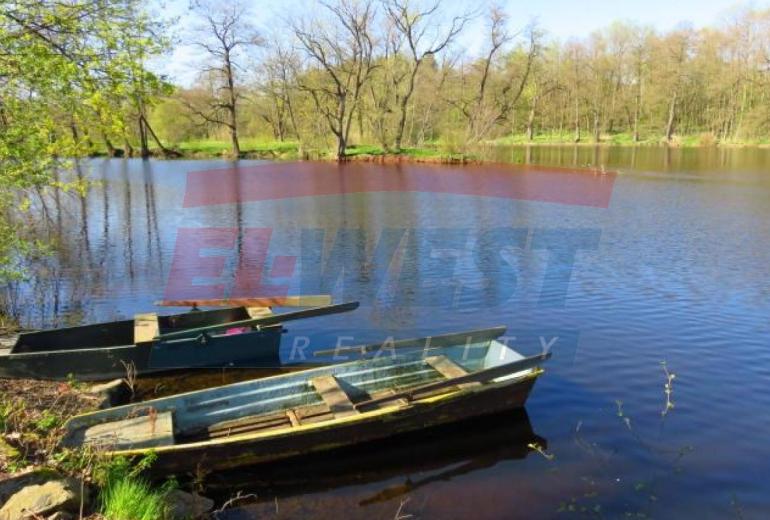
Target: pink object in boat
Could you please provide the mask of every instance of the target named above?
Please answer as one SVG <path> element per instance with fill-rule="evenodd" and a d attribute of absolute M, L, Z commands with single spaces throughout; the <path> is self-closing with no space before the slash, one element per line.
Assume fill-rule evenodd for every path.
<path fill-rule="evenodd" d="M 241 334 L 249 331 L 251 329 L 248 327 L 237 327 L 235 328 L 231 328 L 226 330 L 225 335 L 232 335 Z"/>

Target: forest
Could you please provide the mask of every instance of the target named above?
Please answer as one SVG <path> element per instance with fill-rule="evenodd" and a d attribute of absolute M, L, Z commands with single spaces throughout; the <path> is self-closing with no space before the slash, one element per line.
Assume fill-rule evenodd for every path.
<path fill-rule="evenodd" d="M 247 10 L 233 6 L 224 11 L 204 11 L 197 44 L 209 60 L 202 59 L 197 83 L 158 100 L 150 114 L 160 136 L 171 144 L 199 139 L 226 139 L 237 154 L 239 134 L 281 142 L 294 141 L 311 148 L 329 148 L 342 157 L 350 144 L 369 144 L 388 152 L 434 144 L 461 150 L 481 142 L 585 142 L 695 144 L 766 142 L 770 126 L 768 95 L 770 83 L 770 11 L 745 9 L 732 11 L 721 26 L 697 30 L 685 24 L 665 33 L 629 22 L 617 22 L 582 39 L 561 42 L 530 20 L 514 20 L 500 7 L 461 13 L 444 11 L 440 2 L 424 3 L 405 0 L 321 3 L 311 18 L 289 22 L 271 39 L 248 25 Z M 458 44 L 473 21 L 483 32 L 483 52 L 471 55 Z"/>

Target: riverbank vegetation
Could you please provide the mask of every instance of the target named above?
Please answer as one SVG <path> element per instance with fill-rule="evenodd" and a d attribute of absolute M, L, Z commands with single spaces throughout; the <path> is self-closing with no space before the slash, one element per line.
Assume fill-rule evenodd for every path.
<path fill-rule="evenodd" d="M 277 143 L 297 142 L 298 150 L 322 151 L 336 157 L 348 156 L 352 144 L 375 146 L 387 153 L 400 153 L 405 147 L 462 152 L 480 143 L 553 143 L 664 144 L 678 146 L 708 146 L 716 144 L 766 144 L 770 130 L 767 93 L 770 79 L 767 66 L 770 46 L 770 11 L 735 10 L 718 26 L 698 30 L 684 24 L 666 32 L 622 21 L 580 39 L 561 41 L 532 22 L 511 19 L 502 9 L 455 11 L 448 4 L 395 0 L 343 2 L 317 6 L 312 15 L 281 22 L 275 34 L 261 33 L 245 22 L 253 18 L 244 8 L 195 11 L 192 18 L 202 21 L 195 34 L 209 57 L 198 62 L 198 80 L 159 100 L 149 118 L 164 141 L 189 149 L 189 142 L 224 141 L 231 155 L 248 149 L 235 144 L 243 135 Z M 471 54 L 460 47 L 469 31 L 484 30 L 482 52 Z"/>

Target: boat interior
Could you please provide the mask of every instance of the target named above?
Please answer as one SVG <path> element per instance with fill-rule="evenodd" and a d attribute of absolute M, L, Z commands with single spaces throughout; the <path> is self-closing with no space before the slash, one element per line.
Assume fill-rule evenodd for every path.
<path fill-rule="evenodd" d="M 10 353 L 34 353 L 52 351 L 114 347 L 150 342 L 158 335 L 182 330 L 248 319 L 252 317 L 250 310 L 244 307 L 229 308 L 201 311 L 193 311 L 181 314 L 162 316 L 155 314 L 139 314 L 132 320 L 126 320 L 73 327 L 53 329 L 21 334 L 12 348 Z"/>
<path fill-rule="evenodd" d="M 106 446 L 114 450 L 163 446 L 213 440 L 288 428 L 350 416 L 382 407 L 408 403 L 408 398 L 401 393 L 431 383 L 463 376 L 477 371 L 524 359 L 520 354 L 503 344 L 492 339 L 479 343 L 401 354 L 395 359 L 388 353 L 377 357 L 184 394 L 111 409 L 75 418 L 69 424 L 69 442 Z M 528 369 L 495 379 L 517 378 L 533 371 Z M 438 393 L 480 383 L 464 383 L 442 388 Z M 380 400 L 390 395 L 394 399 Z"/>

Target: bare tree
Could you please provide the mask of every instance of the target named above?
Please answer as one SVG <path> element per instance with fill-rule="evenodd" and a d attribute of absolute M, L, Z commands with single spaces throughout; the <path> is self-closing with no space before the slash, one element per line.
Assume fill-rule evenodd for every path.
<path fill-rule="evenodd" d="M 294 50 L 285 46 L 280 41 L 274 41 L 271 46 L 269 53 L 264 61 L 262 68 L 264 79 L 260 82 L 259 89 L 267 98 L 268 106 L 263 114 L 263 118 L 270 124 L 273 129 L 274 137 L 281 141 L 285 139 L 289 124 L 297 139 L 301 141 L 301 132 L 297 122 L 296 111 L 294 104 L 294 99 L 297 91 L 296 78 L 298 67 L 298 58 Z"/>
<path fill-rule="evenodd" d="M 310 94 L 317 109 L 325 118 L 331 131 L 337 139 L 337 159 L 343 159 L 346 154 L 351 126 L 364 87 L 369 80 L 375 65 L 373 60 L 374 46 L 371 26 L 374 20 L 374 9 L 372 0 L 358 2 L 354 0 L 337 0 L 337 3 L 322 3 L 330 15 L 330 20 L 314 20 L 312 24 L 307 22 L 293 25 L 293 31 L 303 51 L 319 68 L 305 76 L 299 87 Z"/>
<path fill-rule="evenodd" d="M 468 137 L 470 141 L 479 141 L 488 135 L 495 125 L 507 121 L 520 98 L 528 81 L 535 60 L 539 54 L 541 34 L 533 22 L 517 33 L 511 33 L 508 28 L 508 15 L 498 6 L 493 6 L 489 11 L 487 27 L 488 31 L 489 47 L 482 59 L 476 64 L 477 78 L 474 93 L 470 99 L 449 100 L 450 104 L 460 109 L 468 123 Z M 527 41 L 523 57 L 524 61 L 520 70 L 512 66 L 509 59 L 508 67 L 496 74 L 495 61 L 506 45 L 522 35 L 526 36 Z M 492 85 L 494 79 L 496 84 Z"/>
<path fill-rule="evenodd" d="M 415 89 L 415 81 L 421 66 L 427 57 L 437 54 L 447 47 L 461 32 L 470 18 L 468 14 L 453 17 L 450 26 L 443 31 L 439 29 L 428 31 L 439 24 L 433 18 L 441 6 L 441 0 L 437 0 L 428 7 L 420 9 L 419 2 L 410 2 L 410 0 L 384 0 L 383 4 L 388 18 L 405 43 L 409 54 L 410 66 L 406 76 L 406 82 L 405 91 L 397 93 L 397 100 L 399 112 L 399 118 L 394 138 L 394 151 L 401 151 L 409 101 Z"/>
<path fill-rule="evenodd" d="M 667 56 L 668 75 L 671 79 L 668 115 L 665 130 L 665 134 L 666 142 L 671 142 L 675 128 L 677 116 L 677 111 L 686 76 L 685 66 L 688 59 L 688 53 L 690 52 L 694 37 L 692 29 L 684 28 L 673 33 L 663 42 Z"/>
<path fill-rule="evenodd" d="M 202 49 L 209 55 L 209 62 L 201 71 L 214 79 L 215 83 L 211 98 L 206 102 L 204 107 L 187 106 L 196 114 L 207 122 L 226 127 L 230 135 L 232 156 L 237 157 L 241 154 L 238 136 L 238 103 L 240 98 L 236 78 L 237 70 L 241 68 L 238 61 L 251 47 L 262 44 L 262 40 L 254 27 L 246 20 L 247 10 L 237 2 L 215 3 L 199 0 L 192 5 L 193 10 L 202 20 L 202 25 L 196 28 L 197 37 L 193 44 Z"/>

